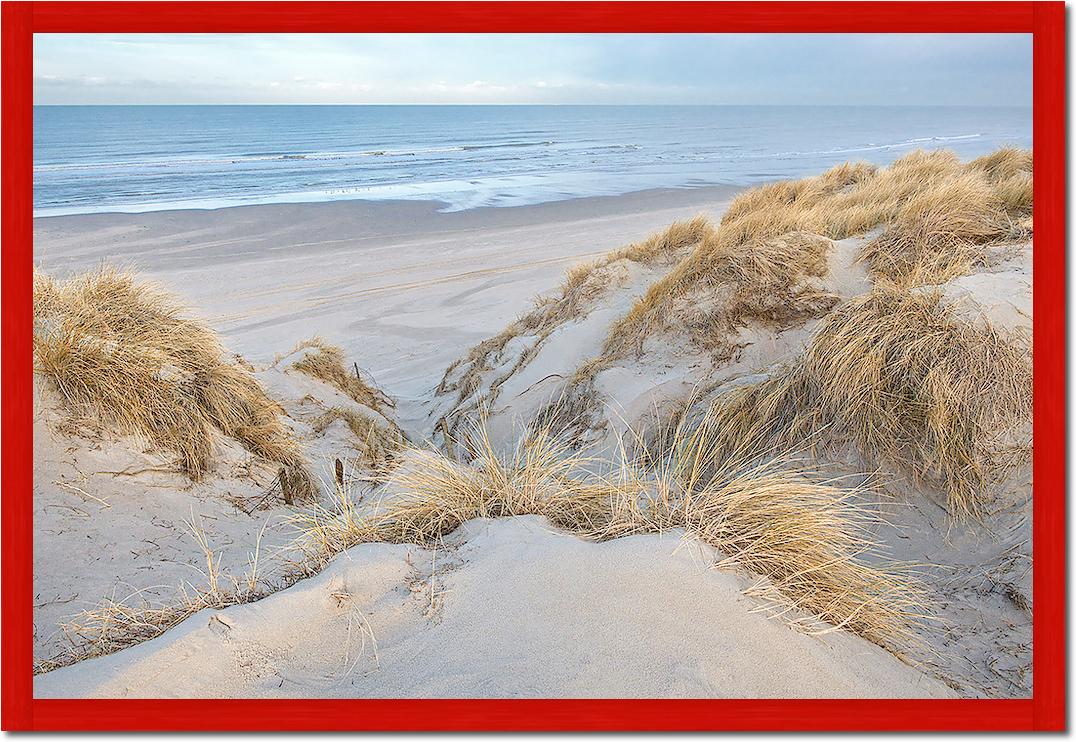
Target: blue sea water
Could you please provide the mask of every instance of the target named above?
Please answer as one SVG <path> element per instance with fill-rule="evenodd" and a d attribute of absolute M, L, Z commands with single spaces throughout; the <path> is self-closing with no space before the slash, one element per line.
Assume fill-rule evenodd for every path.
<path fill-rule="evenodd" d="M 810 175 L 848 159 L 886 164 L 916 148 L 950 148 L 967 159 L 1007 144 L 1031 147 L 1031 108 L 907 107 L 612 106 L 37 106 L 34 110 L 34 215 L 220 207 L 247 204 L 363 199 L 420 199 L 441 201 L 447 210 L 528 204 L 592 195 L 612 195 L 653 188 L 725 184 L 746 185 L 774 179 Z"/>

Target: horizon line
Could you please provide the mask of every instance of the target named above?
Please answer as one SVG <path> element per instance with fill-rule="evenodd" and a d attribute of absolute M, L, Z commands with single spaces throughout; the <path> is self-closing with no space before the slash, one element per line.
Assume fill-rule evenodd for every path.
<path fill-rule="evenodd" d="M 909 103 L 892 104 L 858 103 L 439 103 L 435 102 L 425 103 L 38 103 L 34 102 L 33 107 L 488 107 L 577 107 L 584 108 L 645 107 L 657 108 L 668 107 L 691 107 L 695 108 L 716 107 L 774 107 L 797 108 L 840 107 L 853 108 L 1032 108 L 1034 104 L 955 104 Z"/>

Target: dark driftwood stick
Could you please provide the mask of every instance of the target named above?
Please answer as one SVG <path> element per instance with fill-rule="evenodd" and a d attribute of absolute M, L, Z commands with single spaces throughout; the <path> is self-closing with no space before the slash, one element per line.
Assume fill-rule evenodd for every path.
<path fill-rule="evenodd" d="M 451 434 L 445 417 L 442 417 L 439 421 L 438 426 L 440 427 L 444 441 L 444 447 L 449 458 L 456 460 Z"/>
<path fill-rule="evenodd" d="M 338 490 L 343 491 L 344 485 L 344 475 L 345 473 L 344 464 L 341 459 L 337 458 L 335 461 L 335 477 Z"/>
<path fill-rule="evenodd" d="M 292 505 L 294 501 L 294 494 L 292 488 L 292 483 L 286 467 L 281 467 L 279 474 L 279 479 L 283 496 L 286 504 L 288 505 Z"/>

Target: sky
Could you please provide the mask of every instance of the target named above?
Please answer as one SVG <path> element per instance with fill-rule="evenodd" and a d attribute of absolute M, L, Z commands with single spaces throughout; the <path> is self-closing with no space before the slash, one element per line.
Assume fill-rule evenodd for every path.
<path fill-rule="evenodd" d="M 639 35 L 493 34 L 489 35 L 331 34 L 36 34 L 34 41 L 34 98 L 36 104 L 643 104 L 808 105 L 1031 105 L 1032 47 L 1030 34 L 817 34 Z"/>

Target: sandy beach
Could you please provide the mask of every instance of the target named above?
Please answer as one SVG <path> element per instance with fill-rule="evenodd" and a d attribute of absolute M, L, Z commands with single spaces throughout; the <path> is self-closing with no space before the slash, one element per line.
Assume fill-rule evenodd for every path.
<path fill-rule="evenodd" d="M 813 179 L 749 190 L 727 187 L 649 191 L 526 206 L 443 212 L 437 202 L 341 202 L 39 218 L 34 223 L 40 370 L 35 408 L 35 692 L 38 696 L 169 697 L 1021 697 L 1030 690 L 1030 375 L 1031 269 L 1030 178 L 1022 151 L 1008 150 L 966 165 L 949 153 L 913 153 L 889 169 L 844 164 Z M 173 334 L 135 334 L 131 392 L 159 405 L 161 390 L 192 406 L 172 425 L 132 408 L 128 430 L 76 415 L 59 397 L 72 355 L 108 365 L 127 349 L 108 335 L 147 316 Z M 912 214 L 964 199 L 975 234 L 940 247 L 912 233 Z M 55 329 L 73 318 L 92 326 L 73 342 Z M 122 408 L 124 387 L 101 391 Z M 175 435 L 187 423 L 207 433 Z"/>

